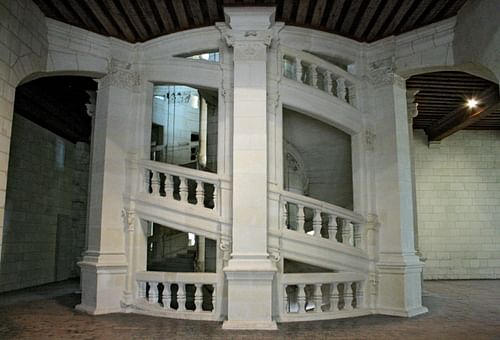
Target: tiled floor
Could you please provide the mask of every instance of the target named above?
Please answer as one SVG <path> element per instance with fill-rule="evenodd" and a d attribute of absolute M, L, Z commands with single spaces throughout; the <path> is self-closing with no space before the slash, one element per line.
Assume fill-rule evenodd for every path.
<path fill-rule="evenodd" d="M 431 310 L 427 314 L 410 319 L 382 316 L 371 316 L 341 320 L 279 324 L 279 331 L 222 331 L 220 323 L 210 322 L 198 322 L 158 318 L 129 314 L 115 314 L 100 316 L 91 316 L 75 311 L 72 307 L 79 302 L 79 295 L 74 293 L 78 287 L 77 282 L 68 282 L 44 286 L 33 289 L 4 294 L 0 294 L 0 339 L 155 339 L 334 339 L 500 339 L 500 280 L 486 280 L 482 281 L 435 281 L 425 282 L 424 304 Z"/>

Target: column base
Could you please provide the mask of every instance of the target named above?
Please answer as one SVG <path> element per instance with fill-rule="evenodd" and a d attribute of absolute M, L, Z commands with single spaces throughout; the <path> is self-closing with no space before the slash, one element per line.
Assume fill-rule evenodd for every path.
<path fill-rule="evenodd" d="M 425 313 L 429 310 L 422 306 L 422 295 L 421 276 L 423 265 L 415 255 L 410 255 L 380 254 L 381 261 L 377 264 L 378 278 L 378 298 L 376 309 L 378 313 L 388 315 L 406 317 L 410 317 Z"/>
<path fill-rule="evenodd" d="M 84 260 L 78 263 L 81 270 L 81 284 L 82 296 L 81 303 L 75 307 L 78 310 L 90 314 L 95 315 L 113 313 L 122 311 L 121 301 L 123 297 L 123 293 L 125 286 L 127 271 L 128 267 L 122 256 L 115 254 L 110 258 L 107 256 L 96 255 L 85 256 Z M 113 261 L 103 261 L 113 259 Z"/>
<path fill-rule="evenodd" d="M 277 330 L 276 324 L 272 318 L 272 286 L 273 280 L 276 270 L 269 259 L 260 259 L 248 260 L 234 259 L 229 261 L 228 266 L 224 269 L 228 282 L 228 320 L 224 322 L 223 329 L 241 329 L 264 330 Z"/>
<path fill-rule="evenodd" d="M 222 329 L 227 330 L 278 330 L 276 322 L 272 321 L 241 321 L 227 320 L 223 322 Z"/>

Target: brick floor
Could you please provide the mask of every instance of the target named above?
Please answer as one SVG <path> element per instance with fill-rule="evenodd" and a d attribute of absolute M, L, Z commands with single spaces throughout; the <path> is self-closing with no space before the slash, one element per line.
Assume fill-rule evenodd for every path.
<path fill-rule="evenodd" d="M 17 292 L 0 294 L 0 339 L 261 339 L 430 339 L 500 339 L 500 280 L 467 281 L 425 281 L 424 304 L 431 310 L 427 314 L 408 319 L 375 315 L 351 319 L 280 324 L 278 331 L 222 331 L 220 323 L 214 322 L 189 321 L 150 317 L 132 314 L 114 314 L 99 316 L 90 316 L 76 311 L 72 308 L 79 302 L 79 295 L 67 292 L 77 288 L 74 282 L 55 284 Z"/>

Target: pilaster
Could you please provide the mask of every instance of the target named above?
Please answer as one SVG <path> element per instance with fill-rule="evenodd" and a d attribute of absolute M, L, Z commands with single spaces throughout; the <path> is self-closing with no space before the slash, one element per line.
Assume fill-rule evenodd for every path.
<path fill-rule="evenodd" d="M 422 307 L 421 296 L 421 282 L 420 277 L 423 265 L 415 254 L 414 235 L 413 200 L 409 134 L 405 84 L 403 79 L 394 73 L 394 66 L 392 57 L 369 63 L 369 78 L 373 86 L 372 94 L 376 128 L 375 172 L 377 212 L 380 224 L 379 241 L 379 253 L 376 265 L 378 275 L 377 282 L 378 293 L 377 304 L 377 311 L 382 314 L 405 316 L 411 316 L 426 312 L 426 308 Z"/>
<path fill-rule="evenodd" d="M 233 218 L 232 233 L 232 251 L 230 260 L 224 269 L 228 282 L 228 319 L 222 327 L 226 329 L 277 329 L 276 325 L 272 318 L 272 284 L 276 269 L 267 252 L 268 215 L 267 198 L 268 173 L 267 102 L 267 61 L 268 51 L 273 35 L 274 8 L 257 7 L 253 8 L 225 8 L 227 26 L 219 23 L 218 27 L 226 44 L 233 48 L 233 150 L 232 165 L 233 185 L 232 214 Z"/>
<path fill-rule="evenodd" d="M 134 140 L 134 133 L 123 133 L 135 124 L 133 109 L 133 97 L 139 82 L 138 74 L 130 70 L 132 66 L 111 60 L 108 75 L 99 80 L 95 117 L 93 122 L 91 175 L 89 205 L 87 248 L 83 259 L 79 264 L 81 269 L 82 303 L 75 308 L 93 314 L 101 314 L 121 311 L 121 302 L 126 285 L 126 278 L 128 262 L 125 251 L 126 234 L 122 217 L 124 188 L 126 187 L 126 160 L 129 149 Z"/>

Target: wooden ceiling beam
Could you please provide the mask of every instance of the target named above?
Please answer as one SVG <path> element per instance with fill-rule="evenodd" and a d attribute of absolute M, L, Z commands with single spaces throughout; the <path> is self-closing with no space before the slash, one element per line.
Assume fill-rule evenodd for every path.
<path fill-rule="evenodd" d="M 354 37 L 359 40 L 364 39 L 367 33 L 366 31 L 369 25 L 372 21 L 379 7 L 385 0 L 370 0 L 364 14 L 362 18 L 358 24 L 356 29 L 354 33 Z"/>
<path fill-rule="evenodd" d="M 204 23 L 204 17 L 201 8 L 201 6 L 198 0 L 190 0 L 189 3 L 191 10 L 192 17 L 196 26 L 202 26 Z"/>
<path fill-rule="evenodd" d="M 113 0 L 107 0 L 103 2 L 104 4 L 107 8 L 117 24 L 127 39 L 129 41 L 133 42 L 137 41 L 137 37 L 135 33 L 133 32 L 129 26 L 129 24 L 124 18 L 119 8 L 118 8 Z"/>
<path fill-rule="evenodd" d="M 145 0 L 141 1 L 137 1 L 139 8 L 143 15 L 141 16 L 145 25 L 148 25 L 151 31 L 154 36 L 159 36 L 162 32 L 158 23 L 154 12 L 148 0 Z"/>
<path fill-rule="evenodd" d="M 352 25 L 354 24 L 360 10 L 363 11 L 364 9 L 360 7 L 362 6 L 363 2 L 362 0 L 351 1 L 346 15 L 343 22 L 342 23 L 340 30 L 343 34 L 348 34 L 351 30 Z"/>
<path fill-rule="evenodd" d="M 173 32 L 175 31 L 175 27 L 174 23 L 167 6 L 165 2 L 165 0 L 159 0 L 157 1 L 153 1 L 153 5 L 155 6 L 156 11 L 157 11 L 165 29 L 168 33 Z"/>
<path fill-rule="evenodd" d="M 68 7 L 71 7 L 81 21 L 85 24 L 86 28 L 89 28 L 91 31 L 96 32 L 101 32 L 101 30 L 95 24 L 88 16 L 87 14 L 81 6 L 81 3 L 77 0 L 68 0 L 67 3 L 68 3 Z"/>
<path fill-rule="evenodd" d="M 493 85 L 484 91 L 479 95 L 477 97 L 480 102 L 478 108 L 472 110 L 466 107 L 461 107 L 449 113 L 442 118 L 425 131 L 430 141 L 439 141 L 462 129 L 463 129 L 475 123 L 484 116 L 486 116 L 500 108 L 500 99 L 498 85 Z"/>
<path fill-rule="evenodd" d="M 291 19 L 293 7 L 293 1 L 288 0 L 284 0 L 283 3 L 283 10 L 282 17 L 283 21 L 287 22 Z"/>
<path fill-rule="evenodd" d="M 219 16 L 217 7 L 217 3 L 216 0 L 206 0 L 208 10 L 208 14 L 210 22 L 212 24 L 219 20 Z"/>
<path fill-rule="evenodd" d="M 185 29 L 189 28 L 189 22 L 186 15 L 186 11 L 182 0 L 172 0 L 173 7 L 181 29 Z"/>
<path fill-rule="evenodd" d="M 300 25 L 304 25 L 306 23 L 306 19 L 310 1 L 308 0 L 301 0 L 303 1 L 299 1 L 298 6 L 296 18 L 296 23 Z"/>
<path fill-rule="evenodd" d="M 327 21 L 326 27 L 330 30 L 334 31 L 341 14 L 344 4 L 346 0 L 335 0 L 335 1 L 331 9 L 330 14 Z"/>
<path fill-rule="evenodd" d="M 321 25 L 321 21 L 327 4 L 327 0 L 317 0 L 314 9 L 313 14 L 311 20 L 311 25 L 315 26 L 319 26 Z"/>
<path fill-rule="evenodd" d="M 385 23 L 394 9 L 395 7 L 399 5 L 399 1 L 397 0 L 389 0 L 385 2 L 384 1 L 384 6 L 375 24 L 370 31 L 367 36 L 367 41 L 369 42 L 373 41 L 376 37 L 380 35 L 380 33 L 379 33 L 382 29 Z"/>
<path fill-rule="evenodd" d="M 400 30 L 401 32 L 405 32 L 408 31 L 413 27 L 414 27 L 416 23 L 420 17 L 426 10 L 428 7 L 432 5 L 435 1 L 436 0 L 420 0 L 417 7 L 413 12 L 408 18 L 406 22 L 402 26 Z"/>
<path fill-rule="evenodd" d="M 120 2 L 122 3 L 125 14 L 131 23 L 135 30 L 139 36 L 141 41 L 144 41 L 148 39 L 148 34 L 147 30 L 138 16 L 136 11 L 131 1 L 132 0 L 121 0 Z"/>
<path fill-rule="evenodd" d="M 88 7 L 100 23 L 105 29 L 109 35 L 116 37 L 120 37 L 121 35 L 118 31 L 118 30 L 114 25 L 112 21 L 108 18 L 105 12 L 100 7 L 96 0 L 87 0 L 86 2 Z"/>

